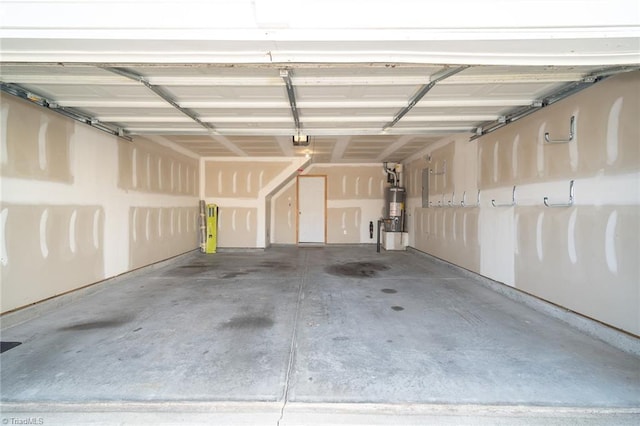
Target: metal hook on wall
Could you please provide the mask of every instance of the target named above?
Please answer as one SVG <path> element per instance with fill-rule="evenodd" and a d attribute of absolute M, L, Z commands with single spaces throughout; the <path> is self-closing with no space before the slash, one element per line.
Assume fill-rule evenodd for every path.
<path fill-rule="evenodd" d="M 496 204 L 495 199 L 491 199 L 493 200 L 491 202 L 493 207 L 511 207 L 516 205 L 516 199 L 515 197 L 516 187 L 514 184 L 512 192 L 512 202 L 509 204 Z"/>
<path fill-rule="evenodd" d="M 463 192 L 462 200 L 459 204 L 463 207 L 479 207 L 480 205 L 480 190 L 478 190 L 477 193 L 477 197 L 476 204 L 474 205 L 467 205 L 466 202 L 466 191 Z"/>
<path fill-rule="evenodd" d="M 569 132 L 568 139 L 551 139 L 550 136 L 549 132 L 546 132 L 544 136 L 546 142 L 551 144 L 566 143 L 570 142 L 574 139 L 575 133 L 575 116 L 571 116 L 570 123 L 570 127 Z"/>
<path fill-rule="evenodd" d="M 452 196 L 450 201 L 448 201 L 448 205 L 449 207 L 453 207 L 455 196 L 455 192 L 452 192 Z"/>
<path fill-rule="evenodd" d="M 573 205 L 574 201 L 574 180 L 570 180 L 569 193 L 569 199 L 568 203 L 552 203 L 554 204 L 549 203 L 549 201 L 548 197 L 544 197 L 544 205 L 547 207 L 569 207 Z"/>

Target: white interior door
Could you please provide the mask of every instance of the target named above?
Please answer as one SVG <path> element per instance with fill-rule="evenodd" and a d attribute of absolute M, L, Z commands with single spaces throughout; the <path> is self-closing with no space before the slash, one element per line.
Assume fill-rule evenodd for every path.
<path fill-rule="evenodd" d="M 298 176 L 298 243 L 325 243 L 326 214 L 325 191 L 326 180 L 326 176 Z"/>

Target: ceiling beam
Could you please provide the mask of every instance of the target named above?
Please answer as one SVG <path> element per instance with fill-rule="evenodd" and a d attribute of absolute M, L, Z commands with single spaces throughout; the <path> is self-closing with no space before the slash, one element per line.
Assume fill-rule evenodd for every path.
<path fill-rule="evenodd" d="M 182 116 L 151 116 L 129 115 L 107 116 L 109 115 L 99 115 L 95 117 L 102 122 L 107 122 L 138 123 L 179 123 L 192 122 L 192 119 L 190 117 Z"/>
<path fill-rule="evenodd" d="M 202 121 L 190 110 L 182 107 L 167 93 L 163 89 L 148 82 L 146 78 L 143 76 L 127 69 L 123 68 L 109 67 L 105 67 L 104 69 L 113 73 L 127 78 L 131 80 L 137 81 L 145 86 L 162 99 L 176 109 L 210 132 L 215 132 L 216 130 L 214 126 L 208 123 Z"/>
<path fill-rule="evenodd" d="M 12 74 L 2 73 L 1 77 L 3 81 L 21 84 L 35 84 L 58 85 L 83 86 L 88 85 L 131 86 L 136 84 L 136 82 L 124 80 L 116 76 L 108 74 L 104 75 L 86 75 L 70 74 L 66 75 L 56 74 L 47 74 L 43 75 L 35 74 Z"/>
<path fill-rule="evenodd" d="M 305 129 L 305 134 L 312 136 L 333 136 L 356 135 L 381 135 L 385 136 L 394 135 L 445 135 L 453 133 L 466 133 L 475 131 L 477 126 L 440 126 L 436 127 L 402 127 L 394 128 L 383 131 L 379 128 L 348 128 L 342 127 L 320 128 L 311 128 Z M 229 136 L 291 136 L 295 129 L 289 128 L 227 128 L 217 127 L 217 134 Z M 209 133 L 204 129 L 195 127 L 191 128 L 159 127 L 129 127 L 126 131 L 131 134 L 194 135 L 199 135 Z"/>
<path fill-rule="evenodd" d="M 423 74 L 429 70 L 425 67 L 421 73 L 406 75 L 320 76 L 299 76 L 292 78 L 292 85 L 297 86 L 404 86 L 427 85 L 431 80 Z M 145 77 L 149 84 L 156 86 L 187 86 L 258 87 L 271 87 L 283 85 L 282 78 L 269 76 L 240 76 L 177 75 L 173 76 L 151 76 Z M 460 75 L 440 83 L 447 85 L 482 84 L 508 84 L 545 83 L 579 81 L 584 77 L 585 73 L 557 71 L 553 69 L 544 73 L 519 73 L 509 74 L 502 72 L 479 74 Z M 1 79 L 6 82 L 20 84 L 82 85 L 90 84 L 109 85 L 135 85 L 136 81 L 131 80 L 127 81 L 112 75 L 61 74 L 25 74 L 13 72 L 2 73 Z"/>
<path fill-rule="evenodd" d="M 403 122 L 475 122 L 495 121 L 499 120 L 501 116 L 496 114 L 486 114 L 462 115 L 413 115 L 405 117 Z M 102 115 L 95 118 L 102 122 L 119 123 L 180 123 L 191 122 L 190 117 L 180 116 L 156 116 L 122 115 L 114 116 Z M 238 123 L 248 125 L 252 123 L 289 123 L 291 118 L 279 116 L 201 116 L 200 120 L 204 122 L 213 122 L 219 125 L 223 123 Z M 378 123 L 387 121 L 390 117 L 382 116 L 310 116 L 306 115 L 302 120 L 303 123 Z"/>
<path fill-rule="evenodd" d="M 406 106 L 399 111 L 392 120 L 383 127 L 383 131 L 392 127 L 401 119 L 439 82 L 468 68 L 468 66 L 461 66 L 453 69 L 446 68 L 432 76 L 430 83 L 422 86 L 412 97 L 409 101 L 407 106 Z"/>
<path fill-rule="evenodd" d="M 72 106 L 80 108 L 122 108 L 163 109 L 168 109 L 172 107 L 162 100 L 144 101 L 135 100 L 109 99 L 75 99 L 71 98 L 65 99 L 63 98 L 58 100 L 58 104 L 62 106 Z"/>

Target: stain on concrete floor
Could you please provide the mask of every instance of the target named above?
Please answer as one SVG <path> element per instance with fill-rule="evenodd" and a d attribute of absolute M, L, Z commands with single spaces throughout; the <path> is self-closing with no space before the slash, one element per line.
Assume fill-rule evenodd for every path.
<path fill-rule="evenodd" d="M 58 328 L 58 331 L 80 331 L 113 328 L 119 327 L 128 323 L 133 319 L 130 317 L 121 317 L 117 318 L 98 320 L 94 321 L 80 322 L 73 324 L 64 327 Z"/>
<path fill-rule="evenodd" d="M 326 272 L 332 275 L 345 277 L 366 278 L 376 277 L 378 273 L 389 269 L 388 266 L 382 263 L 362 262 L 348 262 L 350 263 L 335 264 L 325 268 Z"/>
<path fill-rule="evenodd" d="M 231 319 L 227 322 L 222 325 L 222 328 L 229 329 L 261 329 L 268 328 L 273 326 L 274 322 L 271 318 L 263 316 L 250 316 L 241 316 L 235 317 Z"/>

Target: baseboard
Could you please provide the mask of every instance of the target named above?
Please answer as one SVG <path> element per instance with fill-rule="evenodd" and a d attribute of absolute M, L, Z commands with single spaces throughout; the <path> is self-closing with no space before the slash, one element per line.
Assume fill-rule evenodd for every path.
<path fill-rule="evenodd" d="M 172 263 L 180 261 L 191 254 L 199 252 L 198 248 L 184 253 L 180 254 L 118 275 L 57 295 L 11 311 L 4 313 L 0 316 L 0 330 L 4 330 L 38 317 L 68 304 L 76 300 L 99 292 L 111 285 L 166 266 Z"/>
<path fill-rule="evenodd" d="M 437 262 L 454 268 L 466 276 L 477 281 L 481 285 L 505 296 L 512 300 L 525 305 L 539 312 L 559 320 L 588 335 L 605 342 L 618 349 L 640 357 L 640 338 L 634 335 L 553 303 L 521 290 L 493 280 L 484 276 L 427 253 L 423 252 L 412 247 L 408 247 L 408 252 L 415 255 L 427 257 Z"/>

